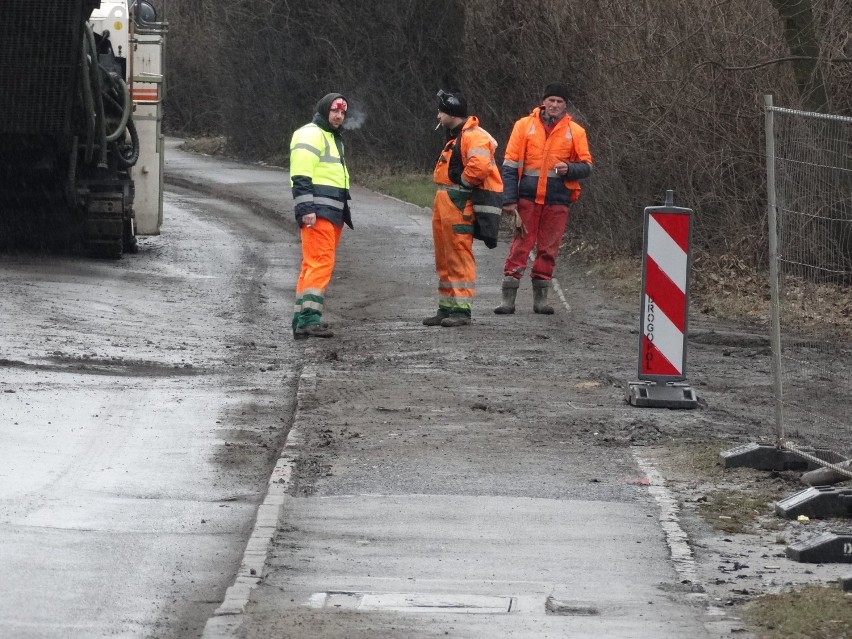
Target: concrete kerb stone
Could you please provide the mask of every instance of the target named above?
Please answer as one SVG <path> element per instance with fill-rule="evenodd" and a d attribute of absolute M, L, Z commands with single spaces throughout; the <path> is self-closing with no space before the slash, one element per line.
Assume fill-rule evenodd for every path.
<path fill-rule="evenodd" d="M 296 376 L 296 404 L 292 427 L 285 442 L 283 450 L 270 476 L 264 501 L 258 508 L 254 528 L 248 541 L 234 584 L 227 589 L 221 604 L 207 621 L 202 635 L 202 639 L 223 639 L 233 637 L 240 626 L 253 589 L 260 583 L 270 548 L 277 530 L 277 525 L 289 486 L 293 468 L 299 456 L 299 449 L 302 439 L 295 425 L 298 421 L 298 415 L 306 397 L 316 390 L 316 369 L 305 367 Z M 282 218 L 282 211 L 266 203 L 235 194 L 227 189 L 211 185 L 203 181 L 166 174 L 165 183 L 197 191 L 246 206 L 265 217 Z"/>
<path fill-rule="evenodd" d="M 233 585 L 227 589 L 223 601 L 205 624 L 202 639 L 224 639 L 234 637 L 240 626 L 252 592 L 261 582 L 269 552 L 274 538 L 294 467 L 299 455 L 299 448 L 302 438 L 298 428 L 298 417 L 305 398 L 316 389 L 316 372 L 312 368 L 309 373 L 303 369 L 297 379 L 296 400 L 293 422 L 282 452 L 269 478 L 266 498 L 258 508 L 254 528 L 246 546 L 239 570 Z"/>
<path fill-rule="evenodd" d="M 203 637 L 206 639 L 226 639 L 234 636 L 241 622 L 241 618 L 238 616 L 221 615 L 212 617 L 207 621 L 204 631 Z"/>

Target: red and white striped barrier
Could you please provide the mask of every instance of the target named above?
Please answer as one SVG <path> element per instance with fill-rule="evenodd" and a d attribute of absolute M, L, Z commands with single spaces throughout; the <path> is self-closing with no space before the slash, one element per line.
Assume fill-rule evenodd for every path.
<path fill-rule="evenodd" d="M 691 389 L 685 392 L 688 316 L 688 294 L 691 262 L 690 253 L 691 209 L 676 207 L 672 205 L 672 192 L 668 190 L 665 206 L 646 208 L 644 212 L 644 234 L 641 307 L 640 312 L 641 335 L 639 365 L 639 382 L 631 384 L 628 400 L 637 405 L 668 405 L 673 401 L 678 404 L 683 400 L 691 404 L 697 402 Z M 640 403 L 645 400 L 652 401 L 657 394 L 662 404 Z M 669 393 L 676 383 L 678 388 Z"/>
<path fill-rule="evenodd" d="M 640 376 L 660 377 L 681 379 L 685 378 L 685 359 L 686 353 L 685 338 L 687 319 L 687 289 L 689 250 L 690 213 L 658 210 L 647 214 L 643 280 L 642 343 L 642 354 L 640 364 Z"/>

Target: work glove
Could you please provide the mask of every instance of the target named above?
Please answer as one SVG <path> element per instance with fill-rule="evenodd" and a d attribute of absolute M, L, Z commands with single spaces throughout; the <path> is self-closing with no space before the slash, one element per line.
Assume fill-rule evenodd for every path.
<path fill-rule="evenodd" d="M 520 215 L 516 209 L 513 213 L 513 237 L 523 237 L 527 234 L 527 230 L 524 224 Z"/>

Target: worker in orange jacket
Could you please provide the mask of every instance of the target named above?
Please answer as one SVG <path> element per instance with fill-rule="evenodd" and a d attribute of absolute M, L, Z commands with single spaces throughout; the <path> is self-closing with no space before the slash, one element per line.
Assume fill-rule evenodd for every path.
<path fill-rule="evenodd" d="M 553 314 L 554 308 L 547 304 L 547 294 L 555 267 L 559 246 L 569 217 L 569 206 L 578 199 L 581 189 L 580 181 L 591 174 L 592 162 L 585 129 L 574 121 L 567 112 L 568 88 L 564 83 L 552 83 L 545 88 L 541 105 L 515 123 L 504 157 L 502 176 L 504 184 L 503 213 L 514 216 L 516 229 L 504 267 L 501 305 L 493 310 L 498 314 L 512 314 L 515 310 L 515 298 L 532 249 L 537 248 L 531 272 L 535 313 Z"/>
<path fill-rule="evenodd" d="M 488 132 L 481 128 L 477 117 L 468 115 L 467 101 L 462 94 L 439 91 L 437 98 L 438 106 L 437 122 L 446 130 L 447 141 L 438 159 L 434 172 L 434 181 L 437 186 L 433 207 L 433 233 L 436 271 L 438 276 L 438 310 L 436 315 L 423 320 L 424 325 L 450 327 L 464 326 L 471 324 L 471 303 L 475 293 L 476 267 L 473 252 L 474 229 L 477 225 L 477 213 L 483 218 L 500 213 L 502 186 L 499 168 L 495 161 L 496 141 Z M 490 246 L 494 238 L 481 238 Z"/>

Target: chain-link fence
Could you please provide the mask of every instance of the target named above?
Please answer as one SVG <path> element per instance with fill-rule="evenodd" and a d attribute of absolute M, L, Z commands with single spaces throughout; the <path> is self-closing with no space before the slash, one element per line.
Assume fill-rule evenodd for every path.
<path fill-rule="evenodd" d="M 841 461 L 852 459 L 852 144 L 852 118 L 791 110 L 773 106 L 771 96 L 766 96 L 766 135 L 772 318 L 773 373 L 777 437 L 779 445 L 852 478 L 852 469 Z"/>

